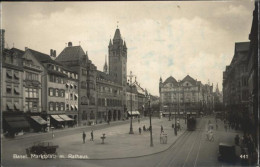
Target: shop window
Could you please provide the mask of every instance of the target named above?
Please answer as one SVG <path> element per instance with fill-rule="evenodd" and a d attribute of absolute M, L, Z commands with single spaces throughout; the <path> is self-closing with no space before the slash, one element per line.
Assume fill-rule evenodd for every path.
<path fill-rule="evenodd" d="M 69 104 L 66 104 L 66 110 L 69 110 Z"/>

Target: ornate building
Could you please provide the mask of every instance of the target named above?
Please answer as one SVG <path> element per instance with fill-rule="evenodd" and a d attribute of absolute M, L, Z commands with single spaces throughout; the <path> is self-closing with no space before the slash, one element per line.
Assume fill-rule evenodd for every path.
<path fill-rule="evenodd" d="M 169 77 L 163 82 L 161 78 L 160 79 L 159 87 L 160 99 L 160 107 L 163 112 L 164 115 L 171 115 L 178 114 L 181 116 L 186 114 L 189 115 L 198 115 L 204 113 L 211 113 L 213 108 L 213 98 L 212 91 L 213 87 L 208 84 L 203 85 L 201 82 L 194 79 L 188 75 L 183 79 L 184 80 L 178 81 L 174 78 L 171 76 Z"/>

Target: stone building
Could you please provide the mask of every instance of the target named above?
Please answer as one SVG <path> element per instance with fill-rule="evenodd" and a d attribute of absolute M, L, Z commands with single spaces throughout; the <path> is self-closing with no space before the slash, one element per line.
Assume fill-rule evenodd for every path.
<path fill-rule="evenodd" d="M 238 117 L 233 119 L 240 119 L 242 116 L 242 112 L 248 110 L 248 96 L 249 98 L 248 89 L 248 82 L 247 57 L 249 49 L 249 42 L 238 42 L 236 43 L 235 44 L 235 48 L 234 55 L 231 62 L 229 66 L 226 66 L 226 70 L 223 73 L 223 99 L 224 105 L 227 111 L 230 112 L 237 112 Z"/>
<path fill-rule="evenodd" d="M 78 75 L 78 109 L 78 123 L 81 125 L 86 125 L 90 122 L 96 122 L 96 106 L 97 102 L 96 95 L 97 97 L 96 90 L 96 73 L 97 69 L 96 67 L 88 57 L 88 53 L 83 51 L 82 47 L 80 46 L 73 46 L 72 42 L 68 42 L 68 46 L 63 49 L 63 50 L 55 60 L 56 61 L 70 67 L 70 69 L 77 73 Z"/>
<path fill-rule="evenodd" d="M 177 114 L 180 116 L 192 115 L 197 116 L 203 113 L 208 113 L 212 112 L 213 106 L 213 98 L 212 91 L 213 87 L 208 84 L 203 85 L 201 82 L 194 79 L 188 75 L 183 79 L 179 81 L 177 81 L 174 77 L 170 76 L 163 82 L 161 78 L 160 79 L 159 87 L 160 99 L 160 107 L 163 112 L 163 115 L 167 116 Z"/>
<path fill-rule="evenodd" d="M 259 45 L 258 40 L 259 40 L 258 36 L 259 26 L 258 19 L 259 11 L 259 2 L 255 2 L 255 8 L 253 13 L 253 17 L 251 29 L 249 36 L 250 43 L 249 47 L 248 62 L 247 69 L 248 67 L 248 80 L 249 100 L 249 112 L 248 110 L 249 122 L 251 123 L 250 132 L 248 133 L 252 134 L 256 148 L 259 148 L 259 140 L 258 142 L 259 136 L 259 119 L 258 115 L 259 111 L 259 103 L 260 105 L 259 96 L 260 92 L 259 91 L 259 82 L 260 84 L 259 70 L 260 64 L 258 51 Z"/>
<path fill-rule="evenodd" d="M 23 94 L 23 71 L 22 56 L 25 52 L 15 48 L 10 49 L 3 49 L 2 65 L 1 72 L 1 86 L 2 90 L 1 99 L 1 109 L 3 121 L 3 132 L 9 132 L 9 134 L 13 136 L 17 133 L 23 130 L 29 130 L 29 124 L 27 120 L 23 111 L 24 110 L 23 105 L 24 107 Z"/>

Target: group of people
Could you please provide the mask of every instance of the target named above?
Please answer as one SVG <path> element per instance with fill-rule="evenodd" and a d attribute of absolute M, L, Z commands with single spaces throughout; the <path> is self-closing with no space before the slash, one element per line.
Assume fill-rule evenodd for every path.
<path fill-rule="evenodd" d="M 85 131 L 83 131 L 82 135 L 83 141 L 83 145 L 85 143 L 86 135 Z M 94 141 L 94 137 L 93 130 L 91 130 L 91 134 L 90 132 L 91 137 L 90 141 Z"/>

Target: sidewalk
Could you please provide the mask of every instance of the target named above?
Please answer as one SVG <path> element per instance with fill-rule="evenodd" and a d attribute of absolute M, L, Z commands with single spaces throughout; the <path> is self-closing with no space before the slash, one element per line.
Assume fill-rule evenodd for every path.
<path fill-rule="evenodd" d="M 109 125 L 105 122 L 101 124 L 98 124 L 90 126 L 80 126 L 68 128 L 58 129 L 54 129 L 53 131 L 54 135 L 58 134 L 59 133 L 69 132 L 72 131 L 87 130 L 87 131 L 94 127 L 96 128 L 99 127 L 108 127 L 120 125 L 124 124 L 128 124 L 128 120 L 122 120 L 120 121 L 114 121 L 110 122 L 110 125 Z M 52 134 L 52 130 L 48 131 L 50 132 L 34 132 L 28 133 L 30 132 L 25 132 L 25 134 L 20 136 L 16 136 L 15 138 L 7 138 L 2 135 L 1 137 L 2 141 L 9 141 L 18 140 L 26 138 L 36 137 L 43 136 L 43 137 L 49 134 Z M 140 120 L 145 120 L 149 118 L 145 117 Z M 135 122 L 138 120 L 136 119 L 132 121 Z"/>
<path fill-rule="evenodd" d="M 140 124 L 137 122 L 133 122 L 133 126 L 134 134 L 129 134 L 130 125 L 126 124 L 118 126 L 105 128 L 100 130 L 94 130 L 94 141 L 90 141 L 90 132 L 87 132 L 86 142 L 87 143 L 83 144 L 82 137 L 82 132 L 77 134 L 46 140 L 59 145 L 58 151 L 58 155 L 64 158 L 81 159 L 102 159 L 125 158 L 143 156 L 148 154 L 152 154 L 160 152 L 165 150 L 169 148 L 186 130 L 186 126 L 183 119 L 180 121 L 182 128 L 182 130 L 178 132 L 177 136 L 174 135 L 174 131 L 171 126 L 174 121 L 168 121 L 168 118 L 161 118 L 163 119 L 154 118 L 152 119 L 153 137 L 153 142 L 154 146 L 150 148 L 150 132 L 142 132 L 139 136 L 138 128 L 144 125 L 148 128 L 149 126 L 149 119 L 141 121 Z M 160 139 L 161 125 L 163 125 L 164 133 L 166 133 L 168 141 L 167 144 L 160 144 Z M 105 144 L 101 144 L 102 140 L 100 138 L 104 132 L 106 135 Z"/>

